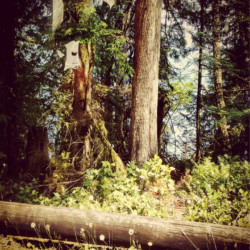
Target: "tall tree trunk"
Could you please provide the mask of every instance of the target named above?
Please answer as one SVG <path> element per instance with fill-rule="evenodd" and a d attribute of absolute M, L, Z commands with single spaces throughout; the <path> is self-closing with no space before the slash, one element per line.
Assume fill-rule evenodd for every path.
<path fill-rule="evenodd" d="M 219 110 L 223 110 L 225 108 L 225 104 L 223 92 L 222 72 L 221 57 L 221 45 L 220 24 L 220 0 L 214 0 L 213 3 L 214 18 L 213 29 L 213 54 L 215 62 L 214 69 L 214 81 L 217 106 Z M 228 131 L 227 126 L 227 120 L 225 115 L 220 113 L 220 117 L 221 121 L 219 123 L 219 128 L 222 136 L 223 152 L 226 153 L 230 153 L 231 149 L 231 145 Z"/>
<path fill-rule="evenodd" d="M 161 16 L 161 0 L 137 0 L 135 7 L 135 44 L 134 67 L 134 71 L 132 91 L 132 100 L 131 123 L 130 140 L 131 160 L 135 161 L 139 165 L 146 161 L 158 153 L 157 132 L 157 114 L 158 92 L 159 56 L 160 58 L 160 38 Z"/>
<path fill-rule="evenodd" d="M 201 120 L 200 116 L 201 106 L 201 100 L 202 80 L 202 68 L 203 46 L 203 42 L 204 22 L 204 0 L 200 0 L 201 11 L 200 12 L 200 25 L 199 44 L 199 59 L 198 64 L 199 62 L 198 79 L 197 97 L 197 101 L 196 120 L 196 163 L 200 163 L 201 157 L 201 135 L 200 137 L 201 131 Z"/>

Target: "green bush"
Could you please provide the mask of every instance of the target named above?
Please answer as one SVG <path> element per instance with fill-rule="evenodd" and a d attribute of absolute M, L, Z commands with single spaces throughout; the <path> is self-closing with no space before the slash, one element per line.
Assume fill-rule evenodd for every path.
<path fill-rule="evenodd" d="M 208 158 L 204 160 L 203 164 L 195 165 L 192 173 L 192 177 L 190 186 L 190 190 L 193 197 L 193 200 L 188 208 L 188 212 L 187 219 L 196 221 L 216 223 L 229 225 L 246 226 L 250 227 L 249 220 L 250 209 L 249 200 L 250 196 L 249 192 L 250 170 L 250 164 L 246 161 L 242 162 L 235 158 L 230 159 L 227 155 L 219 158 L 219 163 L 215 164 Z"/>
<path fill-rule="evenodd" d="M 40 200 L 40 195 L 38 191 L 34 188 L 34 186 L 38 186 L 38 183 L 36 179 L 33 179 L 29 184 L 22 182 L 18 183 L 8 182 L 9 181 L 0 183 L 0 199 L 3 200 L 19 202 L 24 203 L 30 203 L 35 204 L 35 203 L 39 204 L 41 199 Z"/>
<path fill-rule="evenodd" d="M 170 174 L 170 167 L 163 165 L 161 160 L 157 155 L 154 158 L 147 162 L 140 168 L 132 163 L 128 164 L 126 174 L 119 172 L 114 172 L 115 166 L 105 161 L 100 169 L 88 169 L 81 187 L 76 187 L 70 190 L 63 188 L 61 193 L 56 192 L 52 198 L 45 198 L 41 200 L 42 204 L 47 205 L 64 206 L 74 208 L 78 208 L 100 210 L 110 212 L 118 212 L 122 213 L 160 217 L 168 217 L 169 215 L 162 199 L 167 197 L 174 189 L 174 183 L 171 179 Z M 143 179 L 143 189 L 141 185 Z"/>

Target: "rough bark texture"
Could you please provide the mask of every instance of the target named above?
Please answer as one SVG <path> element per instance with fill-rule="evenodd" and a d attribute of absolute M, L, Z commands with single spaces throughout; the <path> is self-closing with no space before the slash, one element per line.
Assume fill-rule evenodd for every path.
<path fill-rule="evenodd" d="M 100 167 L 103 161 L 110 161 L 116 163 L 116 169 L 123 169 L 124 166 L 120 158 L 116 153 L 107 139 L 107 131 L 105 127 L 105 124 L 101 116 L 98 112 L 91 109 L 91 82 L 92 72 L 95 60 L 95 51 L 94 46 L 91 41 L 90 41 L 85 44 L 79 44 L 79 52 L 81 65 L 82 66 L 74 70 L 73 77 L 69 76 L 64 80 L 62 85 L 67 86 L 71 82 L 73 86 L 73 95 L 72 114 L 70 118 L 70 123 L 65 132 L 64 132 L 67 142 L 64 147 L 70 154 L 71 162 L 75 169 L 73 170 L 82 171 L 89 167 Z M 70 0 L 74 7 L 71 14 L 74 16 L 76 21 L 88 21 L 89 17 L 86 13 L 90 13 L 92 2 L 91 0 Z M 85 8 L 89 9 L 83 16 L 82 12 Z"/>
<path fill-rule="evenodd" d="M 75 170 L 82 170 L 86 168 L 90 163 L 90 154 L 91 154 L 89 145 L 90 143 L 88 134 L 92 119 L 91 116 L 91 79 L 92 71 L 94 64 L 95 55 L 93 46 L 91 42 L 86 43 L 88 44 L 79 44 L 79 52 L 81 64 L 81 67 L 74 70 L 73 85 L 73 91 L 72 118 L 71 120 L 72 124 L 69 133 L 71 139 L 70 142 L 70 154 L 72 161 Z M 72 0 L 72 2 L 75 6 L 75 11 L 74 15 L 76 16 L 77 20 L 80 20 L 81 10 L 91 4 L 91 0 Z"/>
<path fill-rule="evenodd" d="M 131 129 L 130 136 L 130 140 L 131 160 L 135 161 L 139 165 L 146 161 L 158 153 L 157 132 L 157 114 L 158 92 L 158 79 L 159 67 L 160 45 L 161 8 L 161 0 L 157 0 L 153 1 L 149 0 L 137 0 L 135 8 L 135 44 L 134 67 L 134 71 L 132 93 Z"/>
<path fill-rule="evenodd" d="M 148 217 L 99 212 L 55 207 L 48 207 L 35 205 L 4 202 L 0 202 L 0 233 L 7 234 L 29 236 L 48 238 L 50 234 L 53 239 L 69 240 L 79 242 L 100 243 L 99 239 L 100 235 L 105 235 L 105 244 L 117 246 L 130 246 L 132 241 L 142 245 L 142 249 L 189 249 L 248 249 L 250 242 L 250 229 L 213 224 L 192 222 L 186 221 L 170 220 Z M 147 246 L 149 242 L 153 243 L 151 247 Z"/>
<path fill-rule="evenodd" d="M 214 38 L 213 47 L 213 54 L 215 62 L 214 69 L 214 81 L 217 106 L 219 110 L 223 110 L 225 108 L 225 104 L 223 92 L 222 70 L 221 59 L 221 45 L 220 24 L 220 7 L 219 0 L 214 0 L 213 3 L 214 18 L 213 29 L 213 40 Z M 227 122 L 226 117 L 224 114 L 220 114 L 220 118 L 221 120 L 219 123 L 219 128 L 222 135 L 222 144 L 224 153 L 230 153 L 231 145 L 228 131 L 227 126 Z"/>
<path fill-rule="evenodd" d="M 91 121 L 91 76 L 94 63 L 94 51 L 93 46 L 90 41 L 88 44 L 80 44 L 79 48 L 80 54 L 80 59 L 82 66 L 74 70 L 74 77 L 73 81 L 74 93 L 72 108 L 73 106 L 72 115 L 72 121 L 74 124 L 73 128 L 71 131 L 72 142 L 70 147 L 71 157 L 73 160 L 73 164 L 76 170 L 81 170 L 88 166 L 90 162 L 90 152 L 88 132 Z"/>
<path fill-rule="evenodd" d="M 157 128 L 158 146 L 158 153 L 161 157 L 162 139 L 162 137 L 164 129 L 164 122 L 163 122 L 166 115 L 169 111 L 170 107 L 169 105 L 169 101 L 166 97 L 166 92 L 160 89 L 159 88 L 158 103 L 157 120 Z"/>
<path fill-rule="evenodd" d="M 26 150 L 26 169 L 25 173 L 31 174 L 32 176 L 36 178 L 40 177 L 41 174 L 45 174 L 45 171 L 48 166 L 49 162 L 48 147 L 49 140 L 48 142 L 48 136 L 47 129 L 44 127 L 32 127 L 29 132 L 27 138 L 28 138 Z"/>
<path fill-rule="evenodd" d="M 199 49 L 199 58 L 198 65 L 199 63 L 198 78 L 197 96 L 197 100 L 196 119 L 196 163 L 198 163 L 199 164 L 201 160 L 201 135 L 200 137 L 201 131 L 201 120 L 200 116 L 201 106 L 201 99 L 202 79 L 202 68 L 203 46 L 203 42 L 204 22 L 204 0 L 200 0 L 201 11 L 200 14 L 200 27 L 199 44 L 200 48 Z"/>
<path fill-rule="evenodd" d="M 90 112 L 91 98 L 91 76 L 94 63 L 94 61 L 95 55 L 93 46 L 90 41 L 88 44 L 80 44 L 80 58 L 82 65 L 83 66 L 79 68 L 74 71 L 74 90 L 73 113 L 73 118 L 77 120 L 81 120 L 83 115 L 87 112 L 88 113 Z"/>

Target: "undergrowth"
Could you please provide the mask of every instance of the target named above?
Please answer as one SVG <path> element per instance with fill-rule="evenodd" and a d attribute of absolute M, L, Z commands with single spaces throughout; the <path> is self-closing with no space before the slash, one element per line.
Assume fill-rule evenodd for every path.
<path fill-rule="evenodd" d="M 72 208 L 89 209 L 110 212 L 168 218 L 169 212 L 166 207 L 168 200 L 175 188 L 174 182 L 170 177 L 171 167 L 162 164 L 162 160 L 157 156 L 147 162 L 140 168 L 133 163 L 127 164 L 126 173 L 118 171 L 114 171 L 115 165 L 105 161 L 100 169 L 88 169 L 84 175 L 84 180 L 80 186 L 69 189 L 61 184 L 58 191 L 54 192 L 52 197 L 47 197 L 41 194 L 30 185 L 20 186 L 16 183 L 7 191 L 4 186 L 0 187 L 2 191 L 9 200 L 14 201 Z"/>
<path fill-rule="evenodd" d="M 250 186 L 250 164 L 246 161 L 240 161 L 236 158 L 231 158 L 227 156 L 219 157 L 218 164 L 213 163 L 210 158 L 205 159 L 203 163 L 198 165 L 195 165 L 191 174 L 190 182 L 188 185 L 189 189 L 189 193 L 192 197 L 192 201 L 188 208 L 186 219 L 195 221 L 215 223 L 228 225 L 232 225 L 248 227 L 250 226 L 250 202 L 249 204 L 250 196 L 249 190 Z"/>
<path fill-rule="evenodd" d="M 186 209 L 185 219 L 195 221 L 250 227 L 249 216 L 250 212 L 249 197 L 250 164 L 246 161 L 240 161 L 236 158 L 231 158 L 227 156 L 219 158 L 218 164 L 216 164 L 207 157 L 201 165 L 194 164 L 192 171 L 187 178 L 180 180 L 186 185 L 176 185 L 172 179 L 170 173 L 174 168 L 164 165 L 159 157 L 155 156 L 154 158 L 144 164 L 140 168 L 133 163 L 128 164 L 126 168 L 126 173 L 117 171 L 116 172 L 114 164 L 107 162 L 103 162 L 101 169 L 88 169 L 84 174 L 81 185 L 72 188 L 68 188 L 60 184 L 56 190 L 50 195 L 46 195 L 41 190 L 36 180 L 29 184 L 19 183 L 8 185 L 6 183 L 1 185 L 0 190 L 0 196 L 2 200 L 14 201 L 64 207 L 130 214 L 167 218 L 172 218 L 173 213 L 170 208 L 170 202 L 179 197 L 188 197 L 189 202 L 185 205 Z"/>

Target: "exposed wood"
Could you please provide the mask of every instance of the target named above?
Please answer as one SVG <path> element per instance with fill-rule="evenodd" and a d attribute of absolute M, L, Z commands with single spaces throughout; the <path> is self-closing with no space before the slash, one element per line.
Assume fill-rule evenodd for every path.
<path fill-rule="evenodd" d="M 128 246 L 133 240 L 143 246 L 147 246 L 150 241 L 153 245 L 150 249 L 231 249 L 235 249 L 235 246 L 241 247 L 237 249 L 248 249 L 250 245 L 250 229 L 212 224 L 173 220 L 109 213 L 54 207 L 47 207 L 43 206 L 26 204 L 5 202 L 0 202 L 0 233 L 7 234 L 35 237 L 39 236 L 44 238 L 48 238 L 50 234 L 53 239 L 68 240 L 80 242 L 89 241 L 89 243 L 100 243 L 99 239 L 101 234 L 105 236 L 105 242 L 109 245 L 119 245 Z"/>
<path fill-rule="evenodd" d="M 73 118 L 77 121 L 81 120 L 83 115 L 90 112 L 91 98 L 91 76 L 94 63 L 95 54 L 93 46 L 90 42 L 87 44 L 80 44 L 80 58 L 82 66 L 74 71 L 74 90 L 73 113 Z"/>

